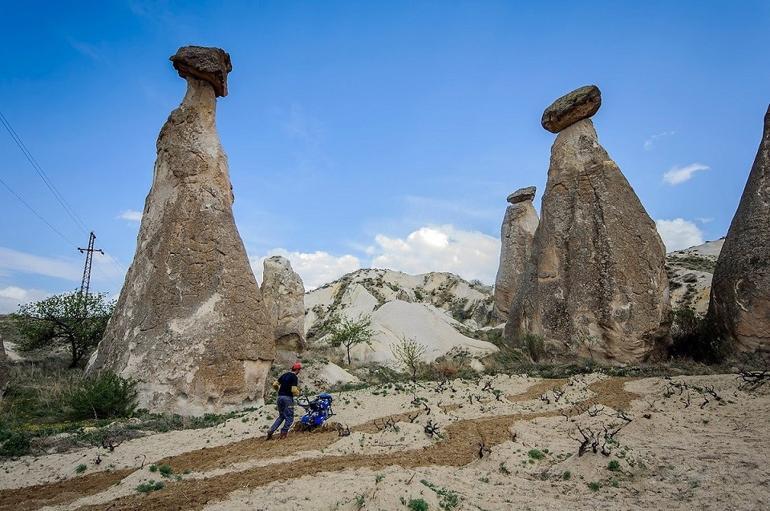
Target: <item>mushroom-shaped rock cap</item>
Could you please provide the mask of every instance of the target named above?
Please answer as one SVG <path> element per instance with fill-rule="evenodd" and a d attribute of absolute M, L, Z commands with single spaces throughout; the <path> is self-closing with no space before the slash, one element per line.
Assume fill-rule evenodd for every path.
<path fill-rule="evenodd" d="M 232 69 L 230 55 L 222 49 L 213 47 L 187 46 L 179 48 L 175 55 L 170 57 L 174 67 L 182 78 L 191 77 L 206 81 L 212 85 L 217 96 L 223 97 L 227 95 L 227 75 Z"/>
<path fill-rule="evenodd" d="M 579 88 L 559 98 L 550 105 L 544 112 L 541 121 L 542 127 L 553 133 L 557 133 L 569 126 L 581 120 L 592 116 L 597 112 L 601 105 L 601 93 L 598 87 L 594 85 L 588 85 Z"/>
<path fill-rule="evenodd" d="M 532 201 L 534 199 L 536 192 L 536 187 L 532 186 L 528 187 L 522 188 L 512 193 L 507 197 L 507 201 L 512 204 L 528 201 Z"/>

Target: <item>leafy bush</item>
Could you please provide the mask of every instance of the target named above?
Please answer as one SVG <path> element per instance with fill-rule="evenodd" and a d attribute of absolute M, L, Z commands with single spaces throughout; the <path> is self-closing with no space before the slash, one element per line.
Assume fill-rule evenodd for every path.
<path fill-rule="evenodd" d="M 420 498 L 418 499 L 410 499 L 408 503 L 408 509 L 411 511 L 428 511 L 429 507 L 428 503 L 424 499 Z"/>
<path fill-rule="evenodd" d="M 153 480 L 149 480 L 149 481 L 141 484 L 136 487 L 136 490 L 141 493 L 149 493 L 163 489 L 166 485 L 161 481 L 156 482 Z"/>
<path fill-rule="evenodd" d="M 30 435 L 27 433 L 19 431 L 4 431 L 0 431 L 0 442 L 3 442 L 0 446 L 0 457 L 17 457 L 25 455 L 29 453 L 31 445 L 30 442 Z"/>
<path fill-rule="evenodd" d="M 607 468 L 611 471 L 616 472 L 620 470 L 620 464 L 618 460 L 611 460 L 608 464 Z"/>
<path fill-rule="evenodd" d="M 545 345 L 544 338 L 541 336 L 533 334 L 526 334 L 521 338 L 520 343 L 522 347 L 526 350 L 533 361 L 537 362 L 545 357 Z"/>
<path fill-rule="evenodd" d="M 545 454 L 541 451 L 538 449 L 532 449 L 528 451 L 528 455 L 531 459 L 540 460 L 544 458 Z"/>
<path fill-rule="evenodd" d="M 673 311 L 671 334 L 673 339 L 673 343 L 669 350 L 670 356 L 689 357 L 699 361 L 710 363 L 718 363 L 723 361 L 729 353 L 729 347 L 716 330 L 712 327 L 704 316 L 697 314 L 691 307 L 682 307 Z"/>
<path fill-rule="evenodd" d="M 136 382 L 122 378 L 110 372 L 106 372 L 98 376 L 84 381 L 80 387 L 73 390 L 69 397 L 70 416 L 74 419 L 98 419 L 124 417 L 129 417 L 135 412 L 137 405 L 137 397 Z"/>
<path fill-rule="evenodd" d="M 416 382 L 418 369 L 422 363 L 422 358 L 427 351 L 427 347 L 410 338 L 403 337 L 399 342 L 391 346 L 391 351 L 394 357 L 399 363 L 411 376 L 413 382 Z"/>

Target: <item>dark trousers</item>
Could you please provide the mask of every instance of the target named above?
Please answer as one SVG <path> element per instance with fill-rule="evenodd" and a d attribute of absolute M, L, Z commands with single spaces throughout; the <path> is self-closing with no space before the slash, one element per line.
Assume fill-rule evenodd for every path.
<path fill-rule="evenodd" d="M 280 431 L 284 433 L 288 432 L 294 420 L 294 402 L 293 397 L 287 396 L 278 396 L 277 401 L 277 407 L 279 415 L 269 430 L 272 434 L 280 427 L 282 422 L 284 423 Z"/>

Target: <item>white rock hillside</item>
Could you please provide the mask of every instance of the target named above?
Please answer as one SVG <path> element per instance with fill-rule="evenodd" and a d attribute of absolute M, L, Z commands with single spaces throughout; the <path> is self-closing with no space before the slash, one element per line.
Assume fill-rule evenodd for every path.
<path fill-rule="evenodd" d="M 334 313 L 353 319 L 370 314 L 375 334 L 372 347 L 360 346 L 354 350 L 353 357 L 357 363 L 377 362 L 386 364 L 394 362 L 390 347 L 404 337 L 411 338 L 427 347 L 426 361 L 430 361 L 455 350 L 463 350 L 476 357 L 482 357 L 497 350 L 494 344 L 465 335 L 491 328 L 493 302 L 492 289 L 479 283 L 468 282 L 451 273 L 431 273 L 415 276 L 389 270 L 365 269 L 348 274 L 334 282 L 305 294 L 305 326 L 309 344 L 318 346 L 324 343 L 320 329 L 322 323 Z"/>
<path fill-rule="evenodd" d="M 666 267 L 669 279 L 670 294 L 672 308 L 691 307 L 699 314 L 704 315 L 708 308 L 712 278 L 716 262 L 724 242 L 724 238 L 713 241 L 708 241 L 703 244 L 667 254 Z"/>

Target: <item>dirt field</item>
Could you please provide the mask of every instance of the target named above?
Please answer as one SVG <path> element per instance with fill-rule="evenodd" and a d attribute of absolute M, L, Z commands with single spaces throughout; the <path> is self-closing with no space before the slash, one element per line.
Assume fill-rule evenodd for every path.
<path fill-rule="evenodd" d="M 290 434 L 290 439 L 266 441 L 263 434 L 274 413 L 269 407 L 209 429 L 156 434 L 123 443 L 111 453 L 96 448 L 5 462 L 0 473 L 0 509 L 110 509 L 175 510 L 408 509 L 480 509 L 766 509 L 770 498 L 770 427 L 770 388 L 747 390 L 734 375 L 636 379 L 610 378 L 596 374 L 563 380 L 538 380 L 522 376 L 485 377 L 478 380 L 423 384 L 412 391 L 386 386 L 336 394 L 334 420 L 350 428 L 350 435 L 342 436 L 335 430 Z M 144 494 L 136 488 L 150 480 L 164 482 L 163 489 Z M 88 468 L 79 476 L 74 471 L 80 463 Z M 166 464 L 165 475 L 150 468 Z M 435 425 L 433 436 L 425 432 Z"/>

